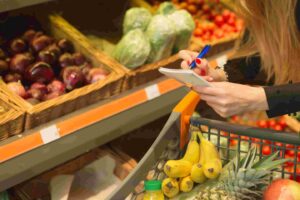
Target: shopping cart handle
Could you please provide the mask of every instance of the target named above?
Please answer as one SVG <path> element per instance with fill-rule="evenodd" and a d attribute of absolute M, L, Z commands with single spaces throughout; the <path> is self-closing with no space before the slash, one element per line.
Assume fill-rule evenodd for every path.
<path fill-rule="evenodd" d="M 176 112 L 181 114 L 180 121 L 180 148 L 183 149 L 188 140 L 188 131 L 190 118 L 192 115 L 196 107 L 200 100 L 200 98 L 199 94 L 193 91 L 190 91 L 176 106 L 173 110 L 173 112 Z"/>

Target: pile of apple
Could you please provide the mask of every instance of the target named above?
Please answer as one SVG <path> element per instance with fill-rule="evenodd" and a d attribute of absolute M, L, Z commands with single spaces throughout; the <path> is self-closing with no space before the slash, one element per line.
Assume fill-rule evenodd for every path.
<path fill-rule="evenodd" d="M 243 28 L 243 21 L 237 18 L 235 14 L 231 11 L 224 8 L 221 3 L 217 1 L 193 0 L 174 0 L 172 1 L 180 7 L 180 8 L 188 10 L 194 17 L 196 24 L 196 28 L 194 32 L 194 36 L 200 39 L 204 42 L 209 42 L 224 38 L 240 32 Z"/>
<path fill-rule="evenodd" d="M 93 67 L 86 57 L 80 53 L 74 51 L 74 46 L 69 40 L 65 39 L 56 40 L 40 31 L 31 30 L 28 30 L 20 37 L 7 42 L 0 50 L 0 74 L 10 90 L 33 104 L 55 98 L 68 92 L 85 85 L 93 83 L 99 80 L 105 79 L 109 75 L 107 71 L 99 67 Z"/>

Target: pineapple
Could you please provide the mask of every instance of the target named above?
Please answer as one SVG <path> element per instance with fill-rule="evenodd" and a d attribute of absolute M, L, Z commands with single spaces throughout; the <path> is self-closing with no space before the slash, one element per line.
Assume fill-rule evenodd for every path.
<path fill-rule="evenodd" d="M 196 200 L 251 200 L 262 199 L 263 192 L 264 188 L 268 185 L 272 174 L 271 170 L 275 169 L 280 165 L 287 161 L 287 159 L 275 160 L 279 152 L 275 153 L 270 156 L 257 161 L 257 147 L 252 147 L 244 158 L 241 159 L 237 157 L 227 164 L 223 169 L 218 179 L 208 181 L 201 185 L 195 188 L 191 193 L 185 195 L 180 195 L 175 199 Z"/>

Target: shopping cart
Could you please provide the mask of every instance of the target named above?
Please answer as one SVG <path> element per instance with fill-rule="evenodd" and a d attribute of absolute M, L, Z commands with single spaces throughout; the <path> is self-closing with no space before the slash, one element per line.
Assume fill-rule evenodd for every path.
<path fill-rule="evenodd" d="M 238 125 L 199 117 L 191 117 L 194 110 L 200 99 L 199 95 L 192 91 L 175 107 L 168 120 L 157 138 L 150 148 L 136 167 L 108 199 L 113 200 L 132 199 L 136 199 L 139 194 L 135 189 L 137 185 L 146 179 L 147 175 L 151 174 L 151 179 L 157 179 L 161 180 L 166 177 L 163 172 L 163 166 L 166 161 L 170 159 L 176 159 L 180 157 L 183 152 L 189 138 L 189 129 L 197 129 L 204 133 L 204 135 L 215 144 L 221 153 L 221 157 L 224 163 L 228 162 L 232 157 L 232 155 L 243 156 L 248 150 L 252 144 L 256 144 L 260 147 L 257 155 L 261 158 L 265 156 L 262 151 L 264 145 L 269 145 L 271 148 L 271 152 L 281 151 L 279 157 L 286 158 L 285 154 L 286 150 L 294 151 L 294 156 L 289 158 L 292 160 L 288 163 L 292 168 L 281 167 L 274 172 L 275 176 L 295 179 L 300 176 L 299 168 L 297 172 L 297 163 L 300 167 L 300 162 L 297 161 L 298 153 L 300 158 L 300 136 L 294 133 L 278 132 L 272 130 Z M 231 143 L 233 142 L 237 145 L 232 148 Z M 283 145 L 277 145 L 281 143 Z"/>

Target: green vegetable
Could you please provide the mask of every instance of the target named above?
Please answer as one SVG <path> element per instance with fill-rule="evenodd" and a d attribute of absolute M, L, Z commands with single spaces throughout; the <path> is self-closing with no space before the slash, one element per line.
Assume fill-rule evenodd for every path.
<path fill-rule="evenodd" d="M 176 40 L 174 46 L 174 51 L 176 52 L 183 49 L 187 48 L 191 37 L 193 32 L 195 28 L 195 24 L 193 19 L 191 15 L 185 10 L 178 10 L 167 16 L 174 24 L 175 29 L 176 27 Z"/>
<path fill-rule="evenodd" d="M 171 55 L 173 46 L 176 38 L 176 33 L 174 25 L 171 20 L 169 20 L 166 16 L 162 15 L 157 15 L 152 18 L 152 19 L 146 31 L 146 34 L 149 39 L 151 46 L 151 52 L 147 61 L 148 63 L 152 63 L 158 61 Z"/>
<path fill-rule="evenodd" d="M 176 8 L 173 3 L 169 2 L 163 2 L 165 3 L 161 3 L 158 9 L 157 8 L 156 14 L 160 14 L 165 15 L 173 13 L 175 10 L 176 12 Z"/>
<path fill-rule="evenodd" d="M 151 49 L 149 42 L 143 31 L 139 29 L 129 31 L 126 35 L 125 34 L 115 48 L 113 53 L 113 57 L 118 61 L 125 66 L 129 68 L 135 68 L 144 64 L 148 57 Z"/>
<path fill-rule="evenodd" d="M 134 29 L 140 29 L 144 31 L 145 31 L 148 25 L 151 20 L 152 16 L 150 12 L 147 9 L 143 8 L 132 8 L 128 10 L 126 12 L 123 24 L 123 34 L 125 34 Z"/>

